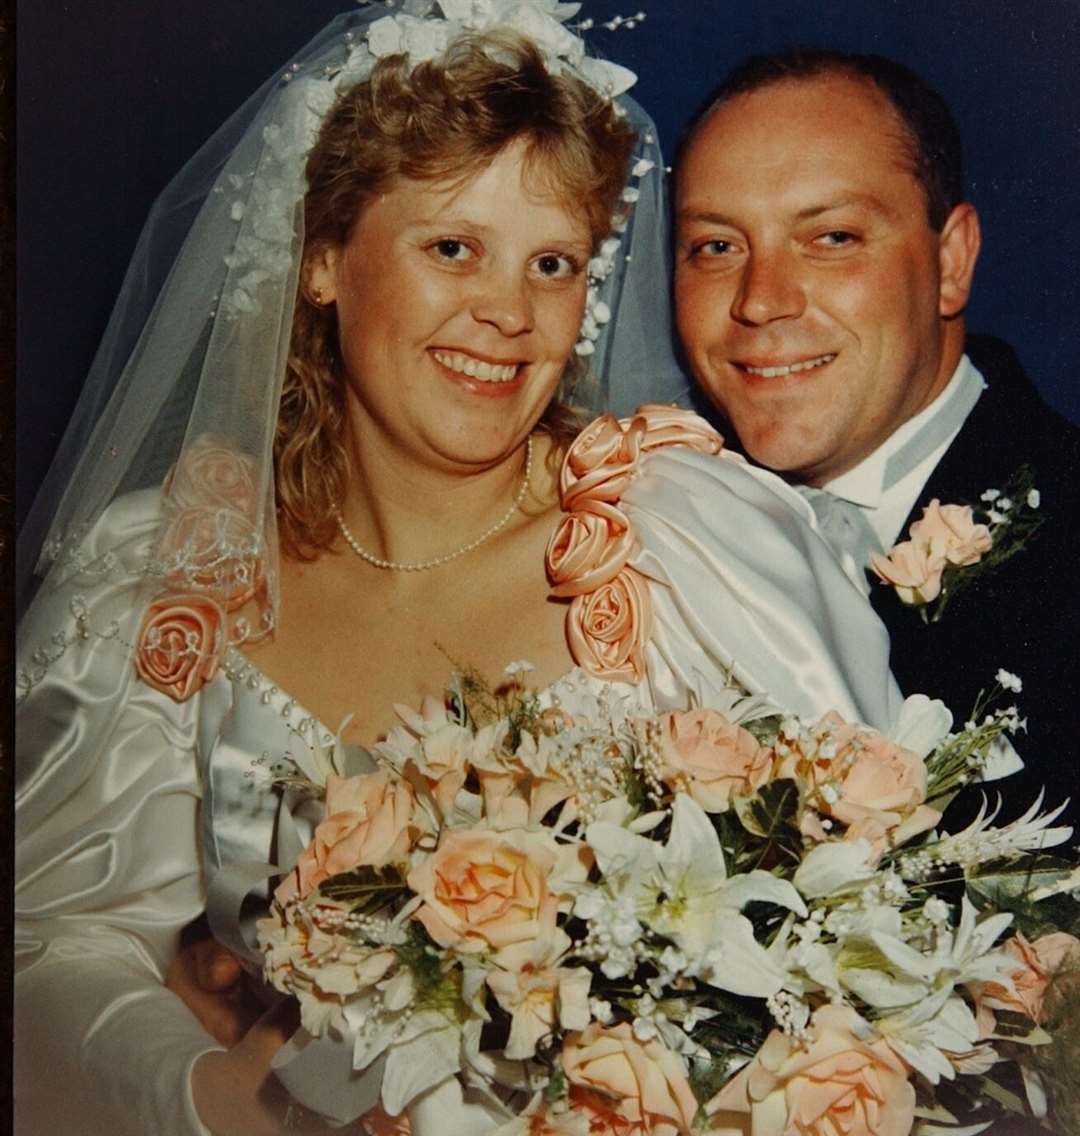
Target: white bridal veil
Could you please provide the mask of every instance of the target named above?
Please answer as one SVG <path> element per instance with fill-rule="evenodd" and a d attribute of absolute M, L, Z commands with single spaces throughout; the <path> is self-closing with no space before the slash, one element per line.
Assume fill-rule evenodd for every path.
<path fill-rule="evenodd" d="M 164 190 L 151 211 L 70 425 L 19 537 L 16 598 L 21 616 L 38 588 L 113 580 L 125 569 L 104 549 L 87 552 L 86 538 L 113 501 L 129 493 L 164 486 L 162 526 L 177 508 L 220 503 L 192 500 L 193 484 L 164 483 L 182 453 L 212 441 L 243 457 L 243 525 L 232 519 L 183 542 L 172 541 L 139 567 L 148 597 L 167 579 L 171 587 L 201 588 L 248 585 L 257 561 L 263 577 L 236 634 L 239 639 L 256 637 L 272 627 L 277 600 L 272 441 L 289 345 L 303 237 L 304 161 L 323 117 L 339 91 L 367 77 L 378 56 L 406 50 L 412 57 L 429 58 L 460 30 L 510 24 L 539 40 L 551 66 L 565 68 L 612 92 L 640 133 L 624 197 L 631 211 L 623 232 L 613 232 L 590 266 L 591 298 L 580 346 L 592 372 L 583 389 L 587 409 L 627 413 L 643 400 L 683 400 L 689 384 L 673 358 L 667 278 L 667 221 L 661 156 L 650 119 L 620 91 L 634 79 L 628 71 L 585 56 L 581 40 L 561 23 L 578 5 L 409 0 L 389 7 L 379 4 L 340 14 L 235 112 Z M 68 637 L 109 632 L 93 624 L 92 613 L 72 611 L 68 628 L 51 628 L 45 642 L 27 642 L 28 621 L 21 627 L 19 688 L 25 693 Z"/>

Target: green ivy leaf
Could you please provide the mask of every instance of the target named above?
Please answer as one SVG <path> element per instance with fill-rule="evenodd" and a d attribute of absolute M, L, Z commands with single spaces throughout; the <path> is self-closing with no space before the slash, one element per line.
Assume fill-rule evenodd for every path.
<path fill-rule="evenodd" d="M 318 889 L 319 894 L 330 900 L 347 905 L 353 913 L 373 914 L 383 910 L 410 894 L 402 871 L 393 864 L 380 868 L 365 866 L 332 876 L 321 884 Z"/>
<path fill-rule="evenodd" d="M 799 801 L 799 793 L 796 781 L 789 779 L 780 779 L 766 784 L 752 796 L 734 798 L 735 811 L 742 826 L 752 835 L 773 841 L 785 835 L 787 830 L 796 828 L 796 819 Z"/>

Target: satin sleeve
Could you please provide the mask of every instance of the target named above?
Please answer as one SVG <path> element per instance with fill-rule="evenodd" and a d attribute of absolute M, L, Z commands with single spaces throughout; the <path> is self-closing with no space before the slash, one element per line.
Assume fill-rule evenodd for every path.
<path fill-rule="evenodd" d="M 113 505 L 84 543 L 85 563 L 72 569 L 62 584 L 47 582 L 20 629 L 20 669 L 32 682 L 16 713 L 15 1079 L 16 1129 L 22 1136 L 58 1133 L 205 1136 L 188 1089 L 190 1068 L 199 1055 L 219 1048 L 181 1001 L 162 985 L 166 968 L 176 952 L 181 928 L 205 906 L 197 839 L 199 782 L 194 750 L 199 696 L 179 705 L 136 680 L 129 656 L 138 620 L 133 568 L 145 554 L 155 527 L 154 495 L 135 494 Z"/>
<path fill-rule="evenodd" d="M 636 529 L 640 547 L 629 564 L 649 579 L 656 624 L 645 654 L 652 697 L 658 706 L 685 706 L 688 694 L 702 699 L 725 686 L 729 673 L 753 694 L 765 694 L 781 710 L 814 719 L 831 709 L 885 731 L 895 722 L 902 698 L 888 667 L 888 632 L 818 532 L 811 507 L 781 479 L 726 451 L 714 456 L 674 447 L 649 454 L 619 504 Z"/>

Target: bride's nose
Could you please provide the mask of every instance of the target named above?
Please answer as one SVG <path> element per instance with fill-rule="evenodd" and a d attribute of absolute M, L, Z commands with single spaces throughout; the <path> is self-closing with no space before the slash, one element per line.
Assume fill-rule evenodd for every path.
<path fill-rule="evenodd" d="M 472 317 L 479 322 L 495 326 L 503 336 L 516 337 L 527 333 L 533 329 L 535 317 L 531 292 L 525 275 L 516 271 L 500 271 L 492 269 L 479 280 L 471 304 Z"/>

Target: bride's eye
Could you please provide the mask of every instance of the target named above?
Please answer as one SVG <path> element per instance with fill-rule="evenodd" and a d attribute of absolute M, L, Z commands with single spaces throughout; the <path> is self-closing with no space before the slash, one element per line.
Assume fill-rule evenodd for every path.
<path fill-rule="evenodd" d="M 733 247 L 729 241 L 719 238 L 715 238 L 695 244 L 691 250 L 691 258 L 710 258 L 721 257 L 730 252 Z"/>
<path fill-rule="evenodd" d="M 563 254 L 547 253 L 537 258 L 534 263 L 537 272 L 546 279 L 563 279 L 578 273 L 580 266 L 575 260 Z"/>
<path fill-rule="evenodd" d="M 432 249 L 440 259 L 457 263 L 463 263 L 472 257 L 473 252 L 465 242 L 456 238 L 441 238 L 433 244 Z"/>

